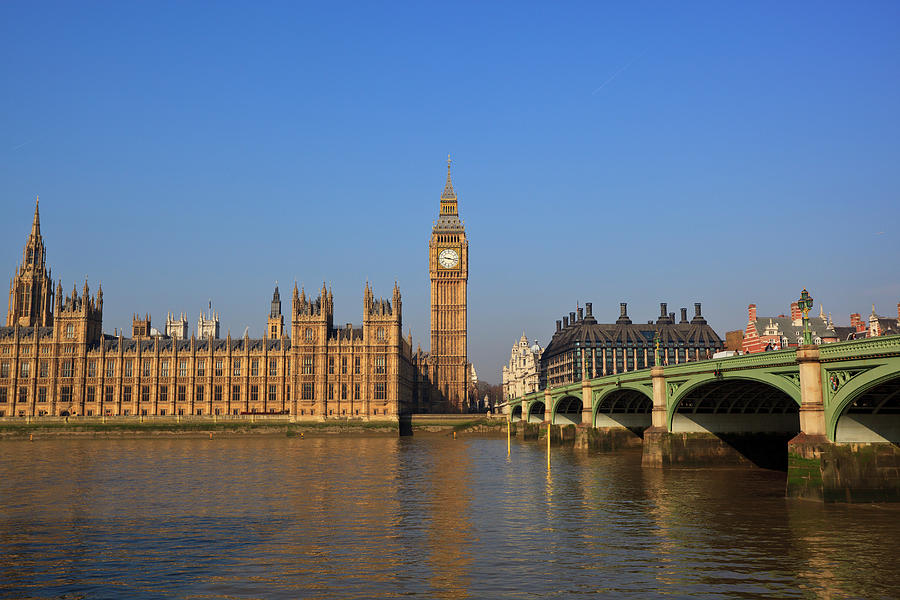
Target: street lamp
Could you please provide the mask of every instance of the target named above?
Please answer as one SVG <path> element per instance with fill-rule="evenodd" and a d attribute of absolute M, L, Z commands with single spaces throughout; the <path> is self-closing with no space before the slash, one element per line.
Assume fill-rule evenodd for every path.
<path fill-rule="evenodd" d="M 654 365 L 658 367 L 660 366 L 660 341 L 659 330 L 657 329 L 654 340 L 655 344 L 654 355 Z"/>
<path fill-rule="evenodd" d="M 803 326 L 803 337 L 805 345 L 811 345 L 812 343 L 808 322 L 808 314 L 813 305 L 813 299 L 809 294 L 805 287 L 802 291 L 801 296 L 798 302 L 798 306 L 801 311 L 803 316 L 802 320 Z"/>

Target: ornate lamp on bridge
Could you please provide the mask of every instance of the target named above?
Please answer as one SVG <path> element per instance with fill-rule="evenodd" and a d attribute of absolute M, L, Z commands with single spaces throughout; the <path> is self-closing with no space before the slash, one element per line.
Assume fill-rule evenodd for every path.
<path fill-rule="evenodd" d="M 811 333 L 809 329 L 808 318 L 808 314 L 813 305 L 813 298 L 809 295 L 808 291 L 804 288 L 798 301 L 798 308 L 802 311 L 803 335 L 804 345 L 812 345 Z"/>
<path fill-rule="evenodd" d="M 659 352 L 660 348 L 660 339 L 659 332 L 657 329 L 654 339 L 655 344 L 654 357 L 654 366 L 660 366 L 660 356 Z"/>

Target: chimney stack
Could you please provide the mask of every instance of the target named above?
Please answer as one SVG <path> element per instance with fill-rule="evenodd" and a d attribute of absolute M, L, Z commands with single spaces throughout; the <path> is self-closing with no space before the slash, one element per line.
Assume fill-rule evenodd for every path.
<path fill-rule="evenodd" d="M 791 320 L 796 321 L 802 319 L 802 313 L 799 307 L 799 302 L 792 302 L 790 306 L 791 308 Z"/>
<path fill-rule="evenodd" d="M 556 323 L 556 331 L 558 332 L 561 330 L 562 326 L 562 322 L 561 320 L 557 320 Z"/>
<path fill-rule="evenodd" d="M 588 317 L 592 316 L 592 303 L 588 301 L 585 305 L 586 314 Z M 898 303 L 898 318 L 900 318 L 900 303 Z"/>
<path fill-rule="evenodd" d="M 701 310 L 701 303 L 697 302 L 698 303 L 694 303 L 695 315 L 691 321 L 691 324 L 705 324 L 708 322 L 702 317 Z M 751 305 L 752 309 L 752 315 L 755 320 L 755 305 Z"/>
<path fill-rule="evenodd" d="M 564 316 L 563 319 L 563 324 L 564 328 L 568 328 L 569 324 L 569 318 L 566 316 Z"/>
<path fill-rule="evenodd" d="M 748 307 L 748 320 L 751 321 L 756 321 L 757 319 L 757 306 L 754 304 L 750 304 Z"/>
<path fill-rule="evenodd" d="M 584 309 L 582 308 L 578 308 L 578 321 L 583 321 L 584 313 Z"/>
<path fill-rule="evenodd" d="M 667 303 L 663 302 L 661 303 L 660 304 L 660 317 L 662 318 L 666 317 L 667 313 Z"/>
<path fill-rule="evenodd" d="M 681 323 L 687 323 L 687 308 L 683 307 L 680 309 L 681 313 Z"/>
<path fill-rule="evenodd" d="M 620 303 L 620 317 L 622 318 L 627 317 L 627 303 L 622 302 L 624 303 Z"/>
<path fill-rule="evenodd" d="M 570 312 L 569 315 L 569 320 L 572 325 L 574 325 L 576 321 L 576 313 L 574 312 Z"/>

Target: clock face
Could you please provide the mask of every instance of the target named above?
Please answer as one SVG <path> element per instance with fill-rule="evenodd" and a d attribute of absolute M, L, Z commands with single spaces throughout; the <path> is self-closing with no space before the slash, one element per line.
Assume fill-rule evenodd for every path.
<path fill-rule="evenodd" d="M 438 257 L 438 261 L 441 267 L 448 269 L 456 267 L 459 262 L 459 256 L 456 250 L 448 248 L 440 251 Z"/>

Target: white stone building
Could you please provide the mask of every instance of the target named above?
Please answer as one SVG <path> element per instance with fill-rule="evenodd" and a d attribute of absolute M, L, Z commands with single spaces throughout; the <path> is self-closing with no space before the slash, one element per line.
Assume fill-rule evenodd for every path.
<path fill-rule="evenodd" d="M 502 368 L 502 380 L 504 395 L 504 400 L 508 401 L 511 398 L 518 398 L 539 389 L 540 359 L 544 349 L 538 344 L 537 339 L 530 347 L 525 332 L 512 348 L 511 355 L 508 365 Z"/>
<path fill-rule="evenodd" d="M 211 311 L 211 302 L 210 305 L 210 309 L 205 317 L 201 312 L 197 325 L 197 335 L 198 339 L 219 339 L 219 316 L 217 311 Z"/>
<path fill-rule="evenodd" d="M 178 317 L 173 313 L 168 313 L 165 328 L 165 335 L 173 339 L 182 340 L 188 339 L 189 335 L 189 330 L 188 321 L 183 311 Z"/>

